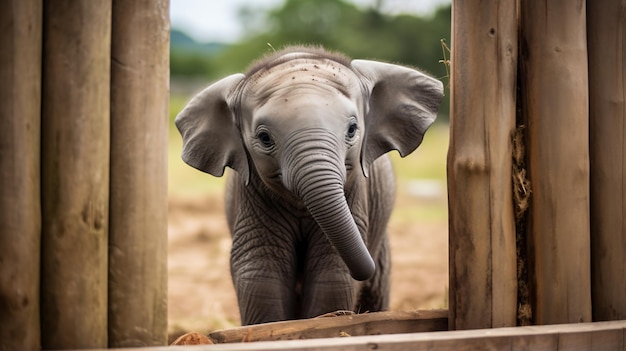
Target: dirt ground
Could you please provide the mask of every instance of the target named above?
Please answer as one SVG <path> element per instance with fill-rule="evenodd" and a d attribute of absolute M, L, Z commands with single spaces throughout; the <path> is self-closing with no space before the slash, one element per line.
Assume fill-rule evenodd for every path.
<path fill-rule="evenodd" d="M 224 216 L 222 194 L 169 199 L 168 307 L 170 339 L 187 331 L 205 332 L 239 325 L 239 313 L 229 271 L 230 238 Z M 421 198 L 400 189 L 395 209 L 400 214 L 393 216 L 389 227 L 392 255 L 392 275 L 391 310 L 409 310 L 447 307 L 448 265 L 447 236 L 447 221 L 440 219 L 416 220 L 412 213 L 435 207 L 445 206 L 445 193 L 438 193 Z"/>

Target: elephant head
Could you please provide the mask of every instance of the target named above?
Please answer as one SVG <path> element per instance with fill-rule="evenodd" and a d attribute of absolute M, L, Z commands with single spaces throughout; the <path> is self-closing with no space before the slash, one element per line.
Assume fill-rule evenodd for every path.
<path fill-rule="evenodd" d="M 193 167 L 216 176 L 222 176 L 226 166 L 235 170 L 248 185 L 252 177 L 258 177 L 267 188 L 285 198 L 300 201 L 309 211 L 347 266 L 355 280 L 365 280 L 372 276 L 375 266 L 347 204 L 344 190 L 353 175 L 367 176 L 370 166 L 377 158 L 391 150 L 397 150 L 404 157 L 418 147 L 426 130 L 435 119 L 443 92 L 442 83 L 414 69 L 375 61 L 353 60 L 317 49 L 298 48 L 290 51 L 277 53 L 253 66 L 246 74 L 233 74 L 211 85 L 194 97 L 176 118 L 176 124 L 183 137 L 183 160 Z"/>

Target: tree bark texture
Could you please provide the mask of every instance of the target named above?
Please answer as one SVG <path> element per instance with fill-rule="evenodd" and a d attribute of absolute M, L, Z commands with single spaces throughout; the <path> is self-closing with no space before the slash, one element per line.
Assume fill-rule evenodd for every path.
<path fill-rule="evenodd" d="M 41 213 L 40 206 L 40 128 L 41 82 L 42 20 L 42 2 L 38 0 L 9 0 L 0 2 L 0 201 L 0 350 L 34 350 L 40 348 L 39 288 L 40 270 Z"/>
<path fill-rule="evenodd" d="M 587 6 L 589 77 L 591 193 L 591 239 L 593 320 L 602 320 L 626 319 L 626 212 L 626 18 L 626 0 L 618 1 L 588 1 Z"/>
<path fill-rule="evenodd" d="M 47 349 L 66 348 L 107 348 L 107 252 L 109 192 L 109 133 L 111 0 L 76 1 L 72 0 L 46 1 L 44 8 L 44 42 L 42 132 L 42 211 L 43 220 L 42 246 L 42 283 L 41 290 L 42 346 Z"/>
<path fill-rule="evenodd" d="M 167 154 L 169 91 L 169 0 L 113 0 L 112 56 L 111 69 L 111 158 L 109 282 L 109 347 L 119 347 L 167 345 Z"/>
<path fill-rule="evenodd" d="M 512 326 L 516 325 L 517 291 L 515 233 L 512 192 L 512 149 L 511 136 L 515 128 L 516 114 L 517 30 L 516 1 L 458 1 L 453 1 L 453 22 L 451 134 L 447 165 L 450 222 L 449 235 L 450 285 L 450 330 Z"/>
<path fill-rule="evenodd" d="M 589 138 L 587 59 L 585 1 L 557 0 L 527 0 L 521 2 L 521 55 L 523 108 L 528 130 L 527 142 L 528 162 L 533 193 L 530 207 L 529 234 L 531 301 L 533 305 L 534 323 L 547 324 L 591 321 L 590 271 Z"/>

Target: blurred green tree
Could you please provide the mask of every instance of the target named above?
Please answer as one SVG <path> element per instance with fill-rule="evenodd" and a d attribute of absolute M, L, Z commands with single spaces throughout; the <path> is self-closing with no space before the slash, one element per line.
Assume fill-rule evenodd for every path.
<path fill-rule="evenodd" d="M 385 14 L 379 10 L 381 2 L 375 7 L 362 9 L 347 0 L 286 0 L 281 6 L 265 12 L 251 7 L 245 7 L 240 10 L 240 21 L 244 24 L 245 36 L 240 42 L 226 46 L 209 54 L 183 54 L 184 60 L 173 48 L 171 71 L 173 75 L 192 75 L 195 68 L 196 74 L 206 76 L 207 79 L 216 79 L 227 74 L 243 71 L 255 59 L 270 51 L 294 44 L 321 45 L 328 49 L 338 51 L 355 58 L 375 59 L 417 67 L 442 80 L 447 83 L 445 66 L 438 61 L 443 58 L 440 40 L 445 38 L 449 43 L 451 19 L 451 5 L 439 8 L 431 16 L 421 17 L 406 14 L 396 15 Z M 449 105 L 447 96 L 441 108 L 441 115 L 448 115 Z M 188 56 L 201 57 L 202 61 L 196 61 Z"/>

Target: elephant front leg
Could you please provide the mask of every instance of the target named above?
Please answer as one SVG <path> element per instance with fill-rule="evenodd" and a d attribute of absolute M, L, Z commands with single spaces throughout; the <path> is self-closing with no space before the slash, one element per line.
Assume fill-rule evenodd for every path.
<path fill-rule="evenodd" d="M 253 277 L 239 274 L 235 279 L 235 283 L 242 325 L 247 325 L 278 321 L 295 319 L 294 311 L 295 309 L 294 299 L 292 290 L 285 286 L 281 279 L 256 275 Z"/>
<path fill-rule="evenodd" d="M 300 318 L 309 318 L 340 310 L 353 310 L 355 303 L 357 290 L 356 288 L 357 282 L 353 280 L 347 267 L 335 250 L 324 237 L 320 237 L 318 241 L 310 244 L 307 252 L 302 289 L 302 308 Z"/>
<path fill-rule="evenodd" d="M 238 300 L 242 325 L 246 325 L 293 319 L 295 318 L 296 298 L 294 291 L 295 281 L 295 261 L 292 257 L 293 253 L 271 240 L 272 235 L 260 235 L 258 240 L 242 237 L 234 236 L 233 245 L 231 252 L 231 272 Z"/>

